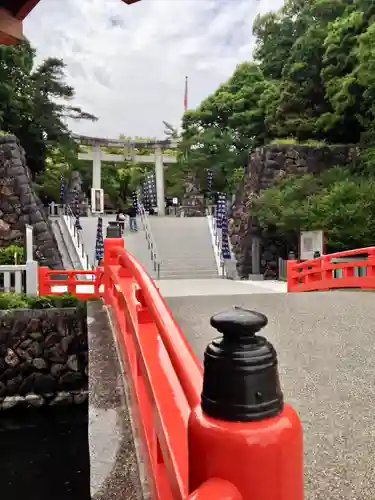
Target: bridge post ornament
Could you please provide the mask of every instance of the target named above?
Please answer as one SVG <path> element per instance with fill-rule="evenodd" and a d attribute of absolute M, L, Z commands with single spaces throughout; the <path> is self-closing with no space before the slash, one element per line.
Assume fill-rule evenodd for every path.
<path fill-rule="evenodd" d="M 269 323 L 267 317 L 263 314 L 238 307 L 217 314 L 211 318 L 210 324 L 224 336 L 215 339 L 207 346 L 204 358 L 204 379 L 202 397 L 202 409 L 208 416 L 225 420 L 240 421 L 253 421 L 280 414 L 283 409 L 283 396 L 280 386 L 277 364 L 277 355 L 273 346 L 264 337 L 255 335 Z"/>
<path fill-rule="evenodd" d="M 191 412 L 188 429 L 189 451 L 189 479 L 191 492 L 210 477 L 216 476 L 228 481 L 236 487 L 244 499 L 269 500 L 303 500 L 303 444 L 301 423 L 294 409 L 284 401 L 279 379 L 277 354 L 273 346 L 264 336 L 256 335 L 269 321 L 264 314 L 239 307 L 234 307 L 211 317 L 210 325 L 223 335 L 210 342 L 205 351 L 203 385 L 200 406 Z"/>

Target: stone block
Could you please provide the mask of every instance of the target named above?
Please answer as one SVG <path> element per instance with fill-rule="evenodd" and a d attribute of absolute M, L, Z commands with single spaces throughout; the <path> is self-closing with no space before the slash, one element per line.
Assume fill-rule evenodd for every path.
<path fill-rule="evenodd" d="M 86 318 L 83 312 L 74 308 L 67 309 L 23 310 L 0 311 L 0 409 L 12 409 L 16 407 L 36 407 L 44 405 L 63 405 L 84 403 L 87 399 L 87 392 L 88 380 L 87 373 L 88 363 Z"/>
<path fill-rule="evenodd" d="M 41 202 L 34 192 L 30 173 L 26 165 L 24 152 L 18 140 L 14 135 L 0 137 L 0 219 L 4 220 L 10 226 L 3 238 L 0 234 L 0 246 L 5 246 L 11 244 L 24 244 L 24 223 L 30 223 L 34 228 L 34 241 L 37 253 L 41 255 L 44 264 L 54 269 L 62 268 L 62 262 L 54 236 L 41 211 L 43 207 Z M 43 243 L 48 241 L 55 251 L 46 256 L 44 254 Z M 44 221 L 43 227 L 37 225 Z M 0 228 L 0 233 L 5 231 Z"/>

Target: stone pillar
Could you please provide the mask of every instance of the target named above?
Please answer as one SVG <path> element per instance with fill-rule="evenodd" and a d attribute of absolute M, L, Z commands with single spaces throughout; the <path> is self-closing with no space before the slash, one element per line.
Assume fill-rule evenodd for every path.
<path fill-rule="evenodd" d="M 156 185 L 157 201 L 158 215 L 163 216 L 165 215 L 165 203 L 164 180 L 164 170 L 162 149 L 159 147 L 155 147 L 155 175 Z"/>
<path fill-rule="evenodd" d="M 92 174 L 92 188 L 97 189 L 101 189 L 101 151 L 100 146 L 99 144 L 95 144 L 92 148 L 93 167 Z"/>
<path fill-rule="evenodd" d="M 26 262 L 34 261 L 33 260 L 33 228 L 30 224 L 25 224 L 25 258 Z"/>

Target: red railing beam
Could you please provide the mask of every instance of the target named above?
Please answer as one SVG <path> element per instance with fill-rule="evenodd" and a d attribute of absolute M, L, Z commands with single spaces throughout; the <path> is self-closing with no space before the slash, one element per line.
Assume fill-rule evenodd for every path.
<path fill-rule="evenodd" d="M 170 488 L 174 493 L 173 499 L 182 499 L 181 492 L 187 493 L 188 472 L 187 467 L 187 436 L 186 431 L 190 409 L 165 347 L 161 340 L 159 333 L 151 314 L 145 315 L 139 303 L 131 304 L 130 297 L 137 297 L 131 279 L 125 278 L 118 280 L 118 266 L 110 265 L 109 270 L 112 282 L 117 282 L 119 286 L 117 298 L 107 299 L 109 304 L 124 315 L 125 321 L 120 326 L 121 316 L 117 312 L 118 324 L 117 332 L 119 343 L 122 347 L 123 359 L 128 359 L 128 372 L 132 372 L 133 386 L 133 391 L 137 400 L 137 405 L 140 410 L 139 417 L 142 423 L 141 429 L 150 456 L 157 456 L 157 446 L 161 448 L 165 470 L 161 466 L 151 460 L 149 466 L 153 471 L 153 477 L 158 478 L 159 486 L 155 491 L 166 490 L 163 484 L 167 476 Z M 152 413 L 153 423 L 152 429 L 147 421 Z M 154 407 L 157 411 L 149 410 Z"/>
<path fill-rule="evenodd" d="M 288 292 L 322 291 L 333 289 L 348 288 L 354 288 L 371 289 L 375 288 L 375 247 L 368 247 L 359 249 L 337 252 L 332 254 L 324 255 L 318 258 L 302 262 L 291 260 L 287 261 L 287 288 Z M 358 260 L 344 261 L 345 258 L 352 258 L 358 256 Z M 341 270 L 343 275 L 339 276 L 333 271 Z M 360 275 L 354 271 L 359 268 L 363 269 Z M 337 259 L 343 259 L 343 262 L 331 262 Z"/>
<path fill-rule="evenodd" d="M 167 305 L 161 296 L 155 284 L 135 258 L 120 245 L 123 245 L 123 239 L 105 239 L 105 244 L 110 251 L 111 256 L 116 258 L 119 263 L 125 267 L 128 268 L 144 294 L 145 303 L 153 317 L 158 328 L 159 332 L 177 375 L 186 395 L 187 401 L 192 409 L 199 404 L 202 381 L 202 368 L 180 329 L 174 319 Z"/>

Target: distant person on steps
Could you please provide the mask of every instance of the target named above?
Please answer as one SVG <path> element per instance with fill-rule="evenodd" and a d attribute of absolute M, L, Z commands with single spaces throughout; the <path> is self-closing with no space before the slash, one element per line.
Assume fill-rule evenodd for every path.
<path fill-rule="evenodd" d="M 119 211 L 117 215 L 116 220 L 119 224 L 121 229 L 122 234 L 123 233 L 125 228 L 125 224 L 126 218 L 125 214 L 121 211 Z"/>
<path fill-rule="evenodd" d="M 129 217 L 129 218 L 130 231 L 134 231 L 133 232 L 137 231 L 137 219 L 136 221 L 137 209 L 133 206 L 132 206 L 128 209 L 127 214 Z"/>

